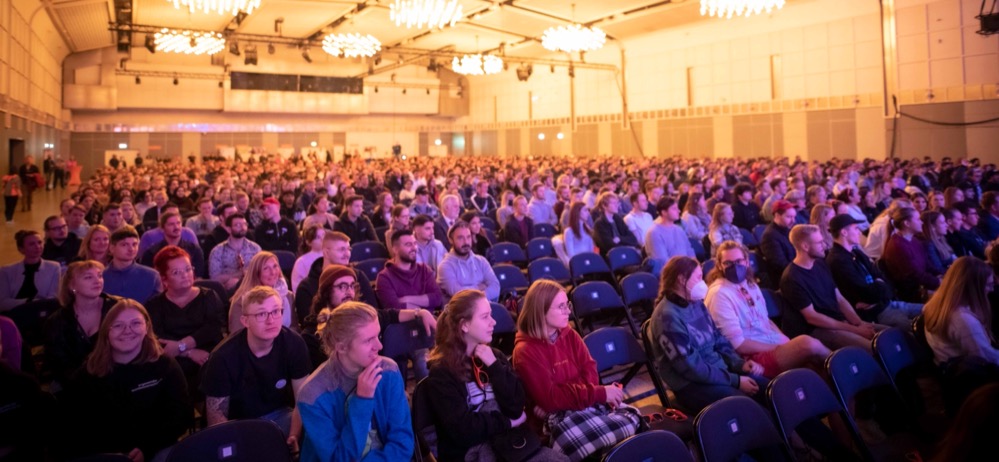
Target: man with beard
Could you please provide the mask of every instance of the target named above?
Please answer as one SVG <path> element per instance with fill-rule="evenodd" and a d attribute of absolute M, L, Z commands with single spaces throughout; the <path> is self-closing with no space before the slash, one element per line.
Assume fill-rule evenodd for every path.
<path fill-rule="evenodd" d="M 329 231 L 325 233 L 321 250 L 323 257 L 313 262 L 307 277 L 300 282 L 295 294 L 295 309 L 300 323 L 303 327 L 303 331 L 307 330 L 306 325 L 309 321 L 313 300 L 318 290 L 319 280 L 324 269 L 331 265 L 339 265 L 348 266 L 351 253 L 350 246 L 350 238 L 344 233 L 337 231 Z M 378 301 L 370 282 L 366 275 L 362 272 L 354 274 L 355 279 L 358 284 L 359 301 L 370 305 L 378 310 L 379 306 Z M 315 330 L 314 319 L 311 330 Z"/>
<path fill-rule="evenodd" d="M 417 251 L 415 238 L 410 230 L 398 230 L 391 237 L 391 244 L 394 257 L 376 277 L 376 293 L 383 309 L 414 309 L 418 318 L 433 317 L 429 310 L 437 310 L 442 304 L 442 294 L 435 282 L 434 273 L 427 265 L 416 262 Z M 427 349 L 420 349 L 412 352 L 411 358 L 413 362 L 414 372 L 417 382 L 428 374 L 426 362 Z"/>
<path fill-rule="evenodd" d="M 448 235 L 453 248 L 444 258 L 440 264 L 437 273 L 437 281 L 444 294 L 449 297 L 465 289 L 476 289 L 484 292 L 490 301 L 498 301 L 500 286 L 499 281 L 488 262 L 485 258 L 471 252 L 472 238 L 468 223 L 458 220 L 451 228 Z"/>
<path fill-rule="evenodd" d="M 176 246 L 186 251 L 189 255 L 194 271 L 195 277 L 202 277 L 206 274 L 205 267 L 205 259 L 202 250 L 198 244 L 182 239 L 182 233 L 183 227 L 180 214 L 176 212 L 171 211 L 160 215 L 159 223 L 159 227 L 163 232 L 163 240 L 150 247 L 143 255 L 141 263 L 152 268 L 154 265 L 153 261 L 156 254 L 162 249 L 167 246 Z"/>
<path fill-rule="evenodd" d="M 306 345 L 301 336 L 282 325 L 282 303 L 279 295 L 272 287 L 256 286 L 242 296 L 242 313 L 240 321 L 245 328 L 230 336 L 215 348 L 204 367 L 201 388 L 206 397 L 206 414 L 209 427 L 231 420 L 259 418 L 275 422 L 285 433 L 289 447 L 295 450 L 302 435 L 301 418 L 294 409 L 296 395 L 305 379 L 312 370 Z"/>
<path fill-rule="evenodd" d="M 227 290 L 233 289 L 240 281 L 248 264 L 255 254 L 261 251 L 261 247 L 252 241 L 246 239 L 248 227 L 246 218 L 240 213 L 235 213 L 227 217 L 223 226 L 229 233 L 228 239 L 224 240 L 211 251 L 209 258 L 209 278 L 221 282 Z"/>
<path fill-rule="evenodd" d="M 44 221 L 45 237 L 44 246 L 42 255 L 42 259 L 54 261 L 65 267 L 71 259 L 77 256 L 81 243 L 81 239 L 74 234 L 69 233 L 67 224 L 64 218 L 60 216 L 50 216 Z"/>

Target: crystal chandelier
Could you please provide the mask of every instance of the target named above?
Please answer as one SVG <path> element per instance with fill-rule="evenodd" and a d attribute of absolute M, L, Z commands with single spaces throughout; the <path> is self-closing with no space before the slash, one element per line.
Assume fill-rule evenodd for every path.
<path fill-rule="evenodd" d="M 390 6 L 390 18 L 397 26 L 401 26 L 433 29 L 434 28 L 443 28 L 447 26 L 452 26 L 463 17 L 462 12 L 462 7 L 457 0 L 395 0 Z"/>
<path fill-rule="evenodd" d="M 768 15 L 775 9 L 780 9 L 785 5 L 785 0 L 700 0 L 700 14 L 703 16 L 710 16 L 723 17 L 727 19 L 737 16 L 748 16 L 760 14 L 765 11 Z"/>
<path fill-rule="evenodd" d="M 542 44 L 544 48 L 553 51 L 558 51 L 571 53 L 585 51 L 590 51 L 602 48 L 606 41 L 606 35 L 601 29 L 594 27 L 585 27 L 579 24 L 573 24 L 568 26 L 562 26 L 552 27 L 546 30 L 542 37 Z"/>
<path fill-rule="evenodd" d="M 241 11 L 250 14 L 260 7 L 261 0 L 166 0 L 171 3 L 178 9 L 187 8 L 191 14 L 199 11 L 207 14 L 214 13 L 222 15 L 226 14 L 234 16 Z"/>
<path fill-rule="evenodd" d="M 186 30 L 174 30 L 165 28 L 154 35 L 155 51 L 200 55 L 207 54 L 212 55 L 221 52 L 225 47 L 226 40 L 220 33 L 207 31 L 201 32 Z"/>
<path fill-rule="evenodd" d="M 503 59 L 494 55 L 473 54 L 475 55 L 466 55 L 460 58 L 456 56 L 452 62 L 452 70 L 457 73 L 465 75 L 487 75 L 499 73 L 503 70 Z"/>
<path fill-rule="evenodd" d="M 381 50 L 381 42 L 371 35 L 361 35 L 357 33 L 348 33 L 346 34 L 329 34 L 324 38 L 322 46 L 323 50 L 333 56 L 350 58 L 359 57 L 369 57 L 373 56 Z"/>

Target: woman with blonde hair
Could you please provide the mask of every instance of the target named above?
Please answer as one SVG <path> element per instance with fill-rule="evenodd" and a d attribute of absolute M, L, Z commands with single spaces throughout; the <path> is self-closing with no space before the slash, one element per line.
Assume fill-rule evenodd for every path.
<path fill-rule="evenodd" d="M 122 219 L 124 224 L 137 227 L 141 224 L 141 218 L 139 217 L 135 207 L 131 201 L 123 201 L 120 203 L 120 207 L 122 214 Z"/>
<path fill-rule="evenodd" d="M 300 460 L 306 462 L 385 460 L 409 460 L 412 456 L 415 442 L 405 388 L 405 382 L 394 360 L 377 355 L 383 346 L 379 340 L 380 329 L 377 311 L 370 306 L 359 302 L 348 301 L 331 310 L 321 334 L 321 342 L 330 358 L 307 378 L 298 393 L 297 407 L 305 431 Z"/>
<path fill-rule="evenodd" d="M 153 330 L 148 313 L 142 305 L 132 299 L 122 299 L 111 308 L 101 324 L 93 351 L 89 356 L 84 367 L 67 388 L 66 404 L 73 422 L 74 451 L 79 456 L 107 453 L 121 453 L 134 460 L 157 460 L 157 454 L 174 444 L 187 429 L 193 414 L 183 372 L 175 360 L 165 355 Z"/>
<path fill-rule="evenodd" d="M 237 332 L 243 328 L 240 318 L 242 314 L 242 295 L 251 289 L 261 285 L 273 288 L 278 292 L 283 306 L 282 325 L 297 331 L 299 326 L 292 324 L 292 317 L 293 295 L 290 291 L 281 270 L 277 256 L 267 250 L 256 253 L 249 263 L 241 283 L 237 288 L 233 295 L 228 317 L 228 326 L 230 334 Z"/>
<path fill-rule="evenodd" d="M 727 203 L 717 203 L 714 208 L 708 234 L 711 246 L 709 250 L 711 256 L 715 255 L 721 243 L 727 241 L 732 241 L 742 243 L 742 235 L 740 230 L 733 224 L 734 212 L 731 205 Z"/>
<path fill-rule="evenodd" d="M 691 194 L 686 203 L 685 208 L 681 216 L 681 223 L 683 228 L 686 232 L 688 238 L 701 242 L 708 233 L 710 224 L 712 220 L 706 209 L 706 201 L 703 193 L 696 192 Z"/>
<path fill-rule="evenodd" d="M 553 247 L 557 255 L 567 267 L 572 257 L 581 253 L 593 251 L 594 245 L 591 228 L 588 224 L 590 217 L 590 210 L 586 203 L 581 201 L 576 201 L 569 206 L 568 221 L 569 225 L 565 227 L 562 233 L 553 237 L 552 241 Z"/>
<path fill-rule="evenodd" d="M 568 325 L 572 306 L 563 287 L 554 281 L 542 279 L 533 283 L 527 291 L 519 317 L 513 359 L 514 368 L 525 386 L 531 426 L 540 434 L 543 419 L 551 433 L 554 448 L 574 460 L 580 460 L 605 447 L 609 447 L 637 432 L 641 414 L 631 406 L 622 405 L 625 395 L 620 385 L 601 385 L 595 362 L 579 334 Z M 594 437 L 569 437 L 588 433 L 573 425 L 565 426 L 576 412 L 585 415 L 588 424 L 599 424 L 602 431 Z"/>
<path fill-rule="evenodd" d="M 323 258 L 322 249 L 323 241 L 326 233 L 326 229 L 320 226 L 310 226 L 304 230 L 300 244 L 299 256 L 295 261 L 291 275 L 291 290 L 294 292 L 302 280 L 306 279 L 313 263 L 318 259 Z"/>
<path fill-rule="evenodd" d="M 100 262 L 89 260 L 70 263 L 60 282 L 58 296 L 60 308 L 50 315 L 44 326 L 45 364 L 57 382 L 64 383 L 74 371 L 80 367 L 95 345 L 100 326 L 109 311 L 121 299 L 104 292 L 103 272 L 105 268 Z"/>
<path fill-rule="evenodd" d="M 90 227 L 82 241 L 80 247 L 79 252 L 75 260 L 77 261 L 92 260 L 97 261 L 105 265 L 109 263 L 111 258 L 109 250 L 110 246 L 110 231 L 103 225 L 97 224 Z"/>
<path fill-rule="evenodd" d="M 831 220 L 835 215 L 833 208 L 827 204 L 817 204 L 812 208 L 809 223 L 818 226 L 821 235 L 826 242 L 826 249 L 831 249 L 833 245 L 833 237 L 829 230 L 829 225 Z"/>
<path fill-rule="evenodd" d="M 996 340 L 991 328 L 992 316 L 988 295 L 995 288 L 995 276 L 991 267 L 983 261 L 974 257 L 959 257 L 947 272 L 940 286 L 924 307 L 925 333 L 936 363 L 943 367 L 945 376 L 944 398 L 949 410 L 956 411 L 965 397 L 977 387 L 986 383 L 999 381 L 999 349 L 995 349 Z"/>
<path fill-rule="evenodd" d="M 438 320 L 435 346 L 429 358 L 430 372 L 425 384 L 432 419 L 438 439 L 438 455 L 440 460 L 486 461 L 499 459 L 495 451 L 504 451 L 504 446 L 493 447 L 490 443 L 507 439 L 540 446 L 539 441 L 527 427 L 521 427 L 526 421 L 524 388 L 510 364 L 501 352 L 489 346 L 496 321 L 492 318 L 490 303 L 483 292 L 471 288 L 455 293 Z M 539 452 L 532 460 L 539 460 L 540 453 L 559 455 L 550 450 Z"/>

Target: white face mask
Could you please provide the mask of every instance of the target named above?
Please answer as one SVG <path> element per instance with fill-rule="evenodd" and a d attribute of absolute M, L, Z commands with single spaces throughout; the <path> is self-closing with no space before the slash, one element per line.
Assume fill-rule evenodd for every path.
<path fill-rule="evenodd" d="M 691 286 L 688 281 L 687 288 L 689 296 L 689 300 L 694 301 L 704 300 L 708 291 L 708 287 L 706 283 L 702 280 L 701 280 Z"/>

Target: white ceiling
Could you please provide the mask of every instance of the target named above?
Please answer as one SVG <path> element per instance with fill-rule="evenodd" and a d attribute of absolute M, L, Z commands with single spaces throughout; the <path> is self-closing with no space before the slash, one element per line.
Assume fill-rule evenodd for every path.
<path fill-rule="evenodd" d="M 524 42 L 507 50 L 509 56 L 535 57 L 552 55 L 537 42 L 548 27 L 574 21 L 586 24 L 595 22 L 613 38 L 626 38 L 654 30 L 700 20 L 697 0 L 579 0 L 574 4 L 566 0 L 460 0 L 466 18 L 455 26 L 429 33 L 425 31 L 396 26 L 389 20 L 389 0 L 262 0 L 262 5 L 235 29 L 235 33 L 275 37 L 275 19 L 284 18 L 281 38 L 304 40 L 317 33 L 340 32 L 359 32 L 376 36 L 385 47 L 400 46 L 410 49 L 432 50 L 447 47 L 464 52 L 495 49 L 503 42 L 509 45 Z M 107 27 L 115 16 L 114 0 L 53 0 L 48 8 L 74 53 L 115 45 L 115 36 Z M 196 13 L 175 9 L 171 0 L 132 0 L 132 24 L 186 29 L 224 31 L 233 18 L 211 14 Z M 143 47 L 144 34 L 135 34 L 132 39 L 132 47 Z M 360 13 L 349 14 L 360 7 Z M 335 27 L 328 26 L 339 20 Z"/>

